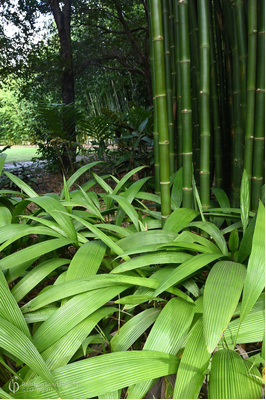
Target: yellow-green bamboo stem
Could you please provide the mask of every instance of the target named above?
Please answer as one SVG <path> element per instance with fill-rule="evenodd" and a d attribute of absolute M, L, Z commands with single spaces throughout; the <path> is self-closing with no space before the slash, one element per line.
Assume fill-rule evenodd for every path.
<path fill-rule="evenodd" d="M 171 212 L 170 183 L 169 149 L 168 121 L 167 114 L 167 108 L 165 84 L 165 69 L 164 56 L 163 35 L 161 5 L 160 0 L 151 0 L 151 10 L 152 32 L 154 47 L 155 80 L 155 93 L 158 117 L 159 143 L 160 167 L 161 208 L 162 224 L 167 219 Z"/>
<path fill-rule="evenodd" d="M 261 199 L 262 195 L 261 191 L 264 178 L 264 161 L 265 123 L 265 0 L 258 0 L 258 47 L 257 70 L 257 81 L 256 100 L 255 123 L 254 151 L 253 158 L 252 196 L 252 209 L 257 211 L 258 207 L 259 199 Z"/>
<path fill-rule="evenodd" d="M 248 3 L 248 57 L 247 80 L 247 109 L 245 139 L 244 167 L 247 172 L 250 181 L 252 174 L 253 143 L 254 135 L 255 111 L 255 102 L 256 80 L 257 42 L 257 0 L 249 0 Z"/>
<path fill-rule="evenodd" d="M 150 57 L 151 73 L 152 79 L 153 101 L 153 129 L 154 151 L 154 164 L 155 186 L 155 193 L 160 195 L 160 172 L 159 149 L 159 143 L 158 120 L 156 100 L 155 94 L 156 92 L 155 83 L 156 83 L 155 78 L 154 52 L 154 46 L 152 38 L 151 17 L 151 0 L 148 1 L 149 21 L 149 36 L 150 42 L 149 40 L 150 50 Z"/>
<path fill-rule="evenodd" d="M 200 121 L 200 143 L 201 147 L 200 160 L 200 193 L 203 210 L 210 208 L 210 140 L 211 136 L 210 127 L 210 109 L 209 105 L 210 97 L 210 61 L 209 52 L 210 48 L 209 39 L 209 29 L 208 6 L 208 0 L 198 0 L 198 10 L 199 20 L 198 24 L 199 30 L 200 60 L 200 90 L 199 99 Z"/>
<path fill-rule="evenodd" d="M 190 54 L 189 31 L 188 8 L 188 0 L 179 0 L 179 36 L 180 58 L 181 93 L 181 106 L 182 124 L 183 166 L 183 207 L 188 208 L 192 208 L 193 201 L 192 190 L 192 117 L 191 94 L 190 69 Z"/>

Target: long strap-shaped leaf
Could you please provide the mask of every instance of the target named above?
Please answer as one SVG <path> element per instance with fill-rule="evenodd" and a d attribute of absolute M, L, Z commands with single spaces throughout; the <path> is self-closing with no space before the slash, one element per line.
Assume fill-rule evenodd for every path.
<path fill-rule="evenodd" d="M 61 398 L 91 398 L 149 379 L 157 378 L 177 372 L 178 359 L 173 355 L 152 351 L 132 351 L 130 352 L 119 352 L 107 354 L 75 362 L 60 368 L 53 371 L 55 379 L 60 389 Z M 23 390 L 23 396 L 29 398 L 58 398 L 58 396 L 51 386 L 45 385 L 44 380 L 37 378 Z M 15 398 L 20 398 L 22 393 L 20 390 L 15 393 Z"/>
<path fill-rule="evenodd" d="M 246 274 L 246 268 L 241 264 L 228 261 L 222 261 L 216 263 L 211 270 L 205 285 L 203 300 L 203 316 L 204 332 L 207 348 L 210 353 L 212 353 L 217 345 L 224 331 L 227 327 L 232 317 L 240 298 L 243 287 Z"/>
<path fill-rule="evenodd" d="M 127 288 L 129 287 L 125 285 L 126 286 L 117 286 L 101 289 L 97 289 L 90 292 L 80 294 L 75 296 L 62 306 L 49 318 L 40 326 L 33 337 L 33 341 L 37 348 L 41 352 L 50 346 L 62 337 L 80 322 L 84 319 Z"/>
<path fill-rule="evenodd" d="M 256 367 L 250 369 L 248 364 L 243 360 L 239 354 L 231 350 L 222 350 L 215 353 L 212 360 L 212 365 L 209 386 L 209 398 L 214 399 L 260 399 L 262 396 L 262 384 L 259 379 L 255 379 L 254 375 L 261 377 Z"/>
<path fill-rule="evenodd" d="M 176 354 L 181 347 L 191 324 L 194 314 L 195 305 L 178 298 L 172 298 L 167 304 L 161 312 L 156 321 L 144 345 L 143 350 L 153 350 L 160 351 L 171 354 Z M 128 398 L 132 399 L 143 398 L 144 396 L 152 386 L 154 382 L 153 380 L 146 382 L 142 382 L 128 389 Z"/>
<path fill-rule="evenodd" d="M 174 271 L 163 279 L 154 293 L 155 297 L 161 293 L 166 290 L 171 286 L 176 284 L 186 279 L 191 275 L 200 269 L 221 257 L 221 254 L 202 254 L 193 256 L 175 269 Z"/>
<path fill-rule="evenodd" d="M 150 308 L 138 314 L 132 318 L 122 326 L 111 340 L 111 348 L 113 352 L 121 351 L 125 351 L 129 349 L 132 344 L 143 334 L 156 319 L 161 311 L 155 308 Z"/>
<path fill-rule="evenodd" d="M 1 347 L 12 354 L 20 360 L 26 364 L 38 374 L 43 377 L 46 382 L 55 383 L 55 381 L 51 372 L 45 363 L 43 359 L 30 339 L 14 325 L 4 319 L 0 317 L 0 347 Z"/>
<path fill-rule="evenodd" d="M 11 293 L 9 288 L 6 284 L 6 282 L 3 282 L 4 279 L 2 271 L 0 269 L 0 273 L 2 276 L 0 282 L 0 317 L 5 319 L 21 330 L 21 332 L 30 339 L 30 334 L 29 330 L 22 313 L 15 299 Z"/>
<path fill-rule="evenodd" d="M 223 236 L 218 228 L 212 223 L 204 221 L 199 221 L 201 222 L 193 222 L 188 225 L 190 226 L 194 226 L 199 228 L 208 233 L 214 240 L 221 251 L 224 255 L 228 255 L 228 252 L 226 242 Z"/>
<path fill-rule="evenodd" d="M 183 354 L 181 360 L 178 370 L 176 380 L 174 394 L 174 399 L 197 399 L 202 385 L 207 367 L 210 359 L 210 355 L 207 350 L 205 341 L 203 335 L 203 323 L 201 317 L 194 326 L 191 332 Z"/>
<path fill-rule="evenodd" d="M 104 256 L 106 249 L 106 245 L 99 240 L 97 241 L 92 241 L 84 244 L 78 249 L 70 263 L 66 276 L 66 281 L 74 279 L 81 278 L 96 274 L 98 270 Z"/>
<path fill-rule="evenodd" d="M 101 274 L 88 277 L 89 278 L 76 279 L 71 281 L 58 284 L 41 293 L 21 308 L 23 312 L 28 312 L 36 310 L 53 302 L 85 292 L 101 288 L 107 288 L 111 286 L 125 285 L 134 286 L 141 286 L 155 289 L 161 281 L 156 279 L 122 275 Z M 189 296 L 182 292 L 178 289 L 169 287 L 168 292 L 183 298 L 188 301 L 192 301 Z"/>
<path fill-rule="evenodd" d="M 247 274 L 245 283 L 243 291 L 243 297 L 240 318 L 240 322 L 242 322 L 248 314 L 257 300 L 263 289 L 265 285 L 265 209 L 261 201 L 260 202 L 253 239 L 251 254 L 249 260 L 247 270 Z"/>

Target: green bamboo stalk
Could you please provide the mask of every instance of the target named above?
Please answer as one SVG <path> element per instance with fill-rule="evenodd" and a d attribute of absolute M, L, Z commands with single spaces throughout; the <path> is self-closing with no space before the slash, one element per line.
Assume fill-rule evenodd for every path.
<path fill-rule="evenodd" d="M 209 4 L 208 11 L 209 15 L 210 27 L 210 63 L 211 85 L 211 98 L 212 116 L 214 139 L 214 155 L 215 183 L 215 187 L 219 188 L 223 188 L 223 179 L 222 168 L 223 154 L 222 150 L 221 129 L 219 109 L 218 89 L 217 68 L 215 49 L 215 43 L 217 42 L 214 37 L 215 28 L 214 25 L 214 20 L 212 17 L 212 6 L 210 2 Z"/>
<path fill-rule="evenodd" d="M 229 37 L 232 54 L 232 87 L 233 95 L 232 97 L 233 109 L 231 127 L 231 139 L 232 143 L 231 164 L 232 177 L 231 186 L 231 201 L 233 207 L 238 207 L 240 198 L 240 188 L 243 170 L 243 128 L 242 123 L 241 100 L 241 82 L 239 62 L 239 57 L 237 41 L 236 20 L 235 10 L 229 0 L 224 0 L 224 9 L 226 21 L 226 27 L 229 31 Z"/>
<path fill-rule="evenodd" d="M 247 95 L 246 97 L 247 87 L 247 78 L 246 74 L 247 68 L 247 37 L 246 33 L 247 31 L 246 27 L 245 8 L 245 4 L 243 0 L 231 0 L 234 4 L 236 16 L 236 22 L 237 42 L 239 58 L 240 78 L 240 87 L 241 109 L 241 113 L 243 124 L 245 123 L 246 117 L 246 101 Z M 257 5 L 253 2 L 255 7 Z M 242 147 L 244 144 L 244 139 L 243 141 Z"/>
<path fill-rule="evenodd" d="M 156 92 L 155 83 L 156 85 L 155 76 L 154 49 L 154 44 L 152 39 L 151 16 L 151 0 L 148 1 L 149 25 L 149 34 L 150 56 L 151 74 L 152 78 L 153 100 L 153 129 L 154 151 L 154 164 L 155 186 L 155 193 L 160 195 L 160 170 L 159 149 L 159 142 L 158 121 L 158 117 L 156 99 L 155 94 Z"/>
<path fill-rule="evenodd" d="M 179 42 L 180 38 L 179 17 L 178 3 L 176 0 L 174 3 L 174 9 L 175 31 L 175 48 L 176 70 L 176 97 L 175 112 L 176 116 L 175 118 L 176 122 L 175 127 L 176 125 L 176 142 L 175 140 L 177 151 L 177 169 L 181 168 L 183 165 L 183 152 L 182 129 L 182 122 L 181 113 L 182 109 L 181 102 L 181 78 L 180 55 L 180 51 Z"/>
<path fill-rule="evenodd" d="M 180 58 L 181 97 L 182 132 L 183 166 L 183 207 L 192 208 L 193 201 L 192 190 L 192 118 L 191 95 L 190 70 L 190 54 L 189 33 L 188 10 L 188 0 L 179 0 L 179 36 Z"/>
<path fill-rule="evenodd" d="M 168 0 L 169 20 L 169 45 L 170 47 L 171 65 L 172 89 L 173 103 L 174 104 L 175 104 L 176 98 L 176 63 L 175 58 L 176 60 L 175 53 L 175 42 L 174 38 L 175 32 L 175 23 L 173 5 L 174 7 L 174 0 Z"/>
<path fill-rule="evenodd" d="M 262 193 L 261 193 L 264 174 L 264 145 L 265 137 L 264 139 L 265 131 L 265 0 L 258 0 L 258 45 L 257 68 L 257 79 L 256 100 L 255 123 L 254 149 L 253 160 L 252 194 L 252 209 L 257 211 L 258 207 L 259 199 L 261 199 Z"/>
<path fill-rule="evenodd" d="M 253 147 L 254 132 L 255 116 L 255 102 L 256 80 L 257 44 L 257 0 L 249 0 L 248 3 L 248 56 L 247 79 L 247 109 L 245 137 L 244 168 L 247 172 L 249 180 L 250 182 L 252 175 L 252 169 Z"/>
<path fill-rule="evenodd" d="M 198 25 L 196 11 L 196 4 L 197 0 L 190 0 L 188 3 L 189 23 L 190 27 L 190 36 L 191 58 L 191 74 L 192 96 L 192 104 L 193 136 L 193 163 L 194 175 L 196 183 L 199 188 L 200 174 L 200 140 L 199 121 L 198 104 L 199 84 L 200 80 L 199 69 L 199 54 L 198 31 Z"/>
<path fill-rule="evenodd" d="M 155 93 L 158 116 L 159 140 L 160 170 L 161 205 L 162 224 L 167 219 L 171 212 L 170 183 L 169 149 L 168 121 L 167 116 L 167 108 L 165 84 L 165 72 L 163 40 L 162 15 L 161 14 L 161 4 L 160 0 L 151 0 L 151 10 L 152 32 L 154 47 L 155 78 Z"/>
<path fill-rule="evenodd" d="M 199 100 L 200 122 L 200 143 L 201 147 L 200 158 L 200 193 L 203 210 L 207 210 L 210 206 L 210 140 L 211 136 L 210 127 L 210 109 L 209 105 L 210 97 L 210 59 L 209 54 L 210 48 L 209 29 L 208 6 L 208 0 L 198 0 L 198 16 L 200 55 L 200 91 Z"/>
<path fill-rule="evenodd" d="M 169 11 L 168 7 L 169 5 L 168 0 L 162 0 L 162 11 L 163 27 L 164 41 L 165 67 L 166 78 L 165 76 L 166 87 L 167 113 L 168 119 L 169 145 L 169 151 L 170 173 L 171 176 L 175 171 L 175 159 L 174 136 L 174 131 L 173 108 L 173 99 L 172 86 L 173 88 L 172 80 L 171 59 L 170 42 L 169 15 Z"/>

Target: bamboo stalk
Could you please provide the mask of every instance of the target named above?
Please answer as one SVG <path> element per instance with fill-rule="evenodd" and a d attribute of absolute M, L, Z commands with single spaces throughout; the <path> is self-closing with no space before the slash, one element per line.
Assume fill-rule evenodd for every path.
<path fill-rule="evenodd" d="M 192 104 L 193 136 L 193 163 L 194 175 L 196 183 L 199 188 L 200 174 L 200 143 L 199 120 L 198 105 L 199 83 L 199 54 L 198 31 L 198 26 L 196 10 L 196 4 L 197 0 L 190 0 L 188 3 L 188 7 L 190 31 L 191 60 L 191 74 L 192 96 Z"/>
<path fill-rule="evenodd" d="M 210 61 L 209 52 L 210 48 L 209 29 L 208 6 L 208 0 L 198 0 L 198 18 L 200 54 L 200 91 L 199 100 L 200 122 L 200 143 L 201 147 L 200 158 L 200 193 L 203 210 L 210 208 L 210 140 L 211 136 L 210 127 L 210 109 L 209 105 L 210 97 Z"/>
<path fill-rule="evenodd" d="M 190 70 L 190 54 L 189 33 L 188 10 L 188 0 L 179 0 L 179 11 L 178 9 L 180 23 L 179 24 L 179 36 L 180 58 L 181 95 L 182 134 L 183 166 L 183 207 L 192 208 L 193 201 L 192 190 L 192 118 L 191 95 Z"/>
<path fill-rule="evenodd" d="M 213 25 L 215 21 L 211 18 L 212 14 L 212 10 L 211 3 L 209 3 L 208 12 L 209 12 L 210 30 L 210 63 L 211 85 L 211 96 L 212 116 L 214 139 L 214 151 L 215 187 L 219 188 L 223 188 L 223 183 L 222 164 L 223 156 L 221 134 L 221 129 L 219 109 L 218 86 L 217 71 L 217 67 L 215 49 L 215 40 L 214 36 L 215 28 Z"/>
<path fill-rule="evenodd" d="M 255 113 L 255 102 L 256 80 L 257 44 L 257 0 L 249 0 L 248 3 L 248 57 L 247 80 L 247 113 L 246 120 L 245 143 L 244 167 L 247 172 L 250 181 L 252 174 L 253 143 L 254 135 Z"/>
<path fill-rule="evenodd" d="M 264 145 L 265 137 L 264 139 L 265 131 L 265 0 L 258 0 L 258 47 L 257 70 L 257 79 L 256 100 L 255 123 L 254 151 L 253 158 L 253 166 L 252 189 L 252 209 L 257 211 L 259 201 L 262 195 L 261 191 L 263 182 L 264 170 Z"/>
<path fill-rule="evenodd" d="M 164 41 L 163 39 L 164 44 L 165 64 L 165 69 L 166 77 L 165 75 L 166 89 L 167 111 L 168 121 L 169 143 L 169 154 L 170 172 L 171 176 L 175 171 L 175 160 L 174 137 L 174 132 L 173 109 L 173 99 L 172 86 L 173 88 L 172 80 L 171 57 L 170 47 L 169 16 L 169 11 L 168 7 L 169 5 L 168 0 L 162 0 L 162 11 L 163 27 Z"/>
<path fill-rule="evenodd" d="M 180 37 L 179 26 L 180 22 L 179 21 L 179 16 L 178 3 L 176 0 L 174 3 L 174 8 L 175 30 L 175 48 L 176 70 L 176 116 L 175 118 L 176 122 L 175 127 L 176 125 L 176 133 L 177 139 L 176 137 L 177 159 L 177 167 L 178 169 L 183 166 L 183 155 L 182 132 L 182 126 L 181 109 L 182 111 L 181 102 L 181 82 L 180 59 L 180 50 L 179 43 Z"/>
<path fill-rule="evenodd" d="M 170 183 L 169 149 L 168 121 L 167 116 L 166 89 L 165 91 L 165 68 L 164 59 L 163 36 L 161 6 L 160 0 L 151 0 L 151 13 L 152 29 L 154 48 L 155 78 L 155 93 L 158 116 L 159 140 L 160 170 L 161 205 L 162 224 L 167 219 L 171 212 Z"/>
<path fill-rule="evenodd" d="M 153 98 L 153 129 L 154 151 L 154 164 L 155 186 L 155 193 L 160 195 L 160 170 L 159 149 L 159 140 L 158 123 L 158 119 L 156 99 L 155 95 L 156 91 L 155 71 L 154 56 L 154 46 L 152 38 L 151 15 L 151 0 L 148 1 L 149 23 L 149 32 L 150 56 L 151 74 L 152 78 Z"/>

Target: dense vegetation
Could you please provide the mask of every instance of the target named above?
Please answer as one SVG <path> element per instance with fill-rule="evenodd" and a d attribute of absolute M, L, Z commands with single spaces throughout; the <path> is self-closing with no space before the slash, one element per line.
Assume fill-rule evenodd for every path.
<path fill-rule="evenodd" d="M 38 194 L 31 185 L 5 170 L 6 151 L 0 155 L 0 173 L 4 172 L 4 186 L 0 191 L 0 398 L 223 398 L 261 398 L 263 393 L 265 357 L 265 239 L 264 174 L 265 0 L 103 1 L 21 1 L 15 6 L 8 0 L 1 4 L 3 21 L 11 21 L 21 28 L 20 35 L 9 38 L 1 27 L 0 36 L 4 56 L 1 61 L 0 116 L 2 145 L 30 141 L 38 144 L 43 157 L 62 172 L 63 189 L 61 193 Z M 37 35 L 36 12 L 46 15 L 52 12 L 54 25 L 49 21 L 42 41 L 34 41 L 32 35 Z M 95 161 L 79 165 L 76 160 L 77 154 L 93 156 Z"/>

